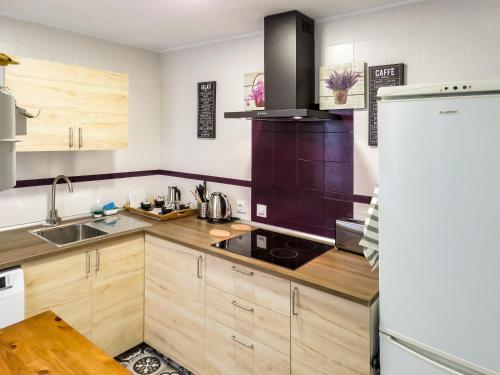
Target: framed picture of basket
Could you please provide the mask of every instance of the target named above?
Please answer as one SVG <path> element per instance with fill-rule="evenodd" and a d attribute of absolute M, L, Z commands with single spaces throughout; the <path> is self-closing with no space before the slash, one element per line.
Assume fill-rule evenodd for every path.
<path fill-rule="evenodd" d="M 354 109 L 365 108 L 366 84 L 365 86 L 366 67 L 366 63 L 360 62 L 361 63 L 343 64 L 328 66 L 320 66 L 319 81 L 320 109 L 324 110 L 331 109 Z"/>
<path fill-rule="evenodd" d="M 264 80 L 264 73 L 260 72 L 254 72 L 252 73 L 246 73 L 244 76 L 244 110 L 248 110 L 265 109 L 265 96 L 264 89 L 265 85 Z"/>

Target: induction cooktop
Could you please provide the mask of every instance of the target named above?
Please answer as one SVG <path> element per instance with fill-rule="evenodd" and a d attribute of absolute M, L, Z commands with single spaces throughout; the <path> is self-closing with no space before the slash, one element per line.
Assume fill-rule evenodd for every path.
<path fill-rule="evenodd" d="M 258 259 L 283 267 L 294 270 L 302 266 L 320 255 L 333 248 L 334 246 L 318 242 L 262 229 L 258 229 L 211 245 L 217 248 L 222 249 L 248 257 Z"/>

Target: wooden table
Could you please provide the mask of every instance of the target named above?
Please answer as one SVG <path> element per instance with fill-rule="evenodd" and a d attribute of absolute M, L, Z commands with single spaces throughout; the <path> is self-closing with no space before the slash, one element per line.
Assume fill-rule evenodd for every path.
<path fill-rule="evenodd" d="M 94 345 L 53 313 L 48 311 L 0 330 L 0 374 L 5 375 L 110 375 L 131 375 L 126 369 L 100 349 Z"/>

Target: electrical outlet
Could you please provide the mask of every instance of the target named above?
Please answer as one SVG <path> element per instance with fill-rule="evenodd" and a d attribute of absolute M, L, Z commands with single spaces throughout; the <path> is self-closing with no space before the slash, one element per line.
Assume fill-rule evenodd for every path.
<path fill-rule="evenodd" d="M 256 214 L 258 217 L 267 218 L 267 205 L 257 204 Z"/>
<path fill-rule="evenodd" d="M 244 214 L 246 213 L 246 201 L 244 200 L 237 200 L 236 205 L 236 212 Z"/>

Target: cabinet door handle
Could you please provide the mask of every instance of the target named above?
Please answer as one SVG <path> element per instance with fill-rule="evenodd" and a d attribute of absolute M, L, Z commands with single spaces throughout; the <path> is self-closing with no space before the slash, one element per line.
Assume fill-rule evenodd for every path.
<path fill-rule="evenodd" d="M 81 126 L 79 129 L 79 148 L 80 150 L 83 146 L 83 129 Z"/>
<path fill-rule="evenodd" d="M 203 257 L 201 256 L 199 256 L 197 260 L 197 276 L 200 280 L 202 277 L 202 263 Z"/>
<path fill-rule="evenodd" d="M 240 304 L 236 301 L 233 300 L 232 302 L 232 306 L 233 305 L 237 307 L 247 311 L 252 312 L 254 311 L 254 308 L 246 307 Z"/>
<path fill-rule="evenodd" d="M 252 271 L 247 271 L 240 269 L 237 267 L 233 265 L 232 268 L 234 271 L 244 274 L 248 276 L 254 276 L 254 272 Z"/>
<path fill-rule="evenodd" d="M 70 127 L 69 130 L 69 148 L 73 148 L 74 144 L 74 131 L 72 127 Z"/>
<path fill-rule="evenodd" d="M 98 248 L 96 251 L 96 264 L 95 269 L 96 273 L 99 272 L 100 268 L 100 251 Z"/>
<path fill-rule="evenodd" d="M 90 251 L 86 251 L 86 273 L 87 275 L 90 274 L 91 270 L 91 255 Z"/>
<path fill-rule="evenodd" d="M 296 305 L 298 301 L 298 295 L 299 291 L 298 287 L 294 287 L 293 291 L 292 292 L 292 314 L 296 316 L 297 314 L 298 316 L 297 308 L 296 310 Z"/>
<path fill-rule="evenodd" d="M 231 338 L 232 338 L 232 340 L 243 346 L 247 348 L 252 349 L 254 348 L 254 345 L 252 344 L 248 344 L 244 342 L 239 340 L 236 336 L 233 335 Z"/>

